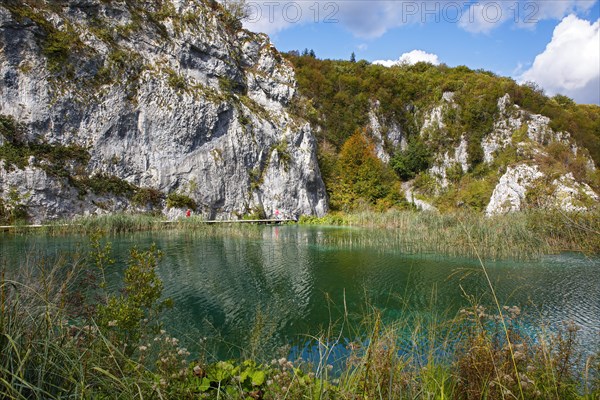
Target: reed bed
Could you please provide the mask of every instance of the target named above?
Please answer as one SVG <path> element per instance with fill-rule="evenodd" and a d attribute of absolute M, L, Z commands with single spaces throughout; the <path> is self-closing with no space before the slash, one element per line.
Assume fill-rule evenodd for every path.
<path fill-rule="evenodd" d="M 579 251 L 591 254 L 600 253 L 600 212 L 566 214 L 552 211 L 535 211 L 488 217 L 473 213 L 451 214 L 391 210 L 385 213 L 365 212 L 350 214 L 329 215 L 322 218 L 307 217 L 300 220 L 300 224 L 321 225 L 354 226 L 377 230 L 377 235 L 363 234 L 348 235 L 347 246 L 366 245 L 388 248 L 392 246 L 401 251 L 410 253 L 431 252 L 454 256 L 476 256 L 476 252 L 485 259 L 534 258 L 542 255 L 564 251 Z"/>
<path fill-rule="evenodd" d="M 99 216 L 80 217 L 68 222 L 60 221 L 55 223 L 48 227 L 49 231 L 55 233 L 70 233 L 74 232 L 87 234 L 98 231 L 112 234 L 116 233 L 181 229 L 191 229 L 206 225 L 205 220 L 199 216 L 195 216 L 168 221 L 162 215 L 117 213 Z"/>
<path fill-rule="evenodd" d="M 366 228 L 363 233 L 358 231 L 324 237 L 322 245 L 367 246 L 377 246 L 383 249 L 393 249 L 408 253 L 434 252 L 442 255 L 475 257 L 474 248 L 483 259 L 526 259 L 563 251 L 573 251 L 595 254 L 600 253 L 600 210 L 584 213 L 567 213 L 545 210 L 534 210 L 492 217 L 476 213 L 464 213 L 444 214 L 398 210 L 383 212 L 366 211 L 349 214 L 332 213 L 320 218 L 305 216 L 301 217 L 299 223 L 303 225 L 346 226 Z M 71 233 L 88 234 L 98 231 L 112 234 L 116 233 L 146 231 L 185 230 L 210 234 L 221 231 L 228 234 L 259 235 L 256 226 L 215 226 L 208 224 L 199 215 L 167 222 L 162 215 L 134 214 L 120 214 L 83 217 L 68 221 L 57 221 L 41 229 L 44 233 L 65 234 Z M 17 227 L 12 230 L 18 233 L 29 232 L 25 227 Z M 371 234 L 376 229 L 377 235 Z"/>

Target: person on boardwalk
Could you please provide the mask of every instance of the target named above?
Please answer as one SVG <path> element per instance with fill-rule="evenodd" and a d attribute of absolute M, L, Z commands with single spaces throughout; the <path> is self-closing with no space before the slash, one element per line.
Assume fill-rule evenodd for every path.
<path fill-rule="evenodd" d="M 191 216 L 191 210 L 189 209 L 188 208 L 185 215 L 187 219 L 188 218 Z"/>

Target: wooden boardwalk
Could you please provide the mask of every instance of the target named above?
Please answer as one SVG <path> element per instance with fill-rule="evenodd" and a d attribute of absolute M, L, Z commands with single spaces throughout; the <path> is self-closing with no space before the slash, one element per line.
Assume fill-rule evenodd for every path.
<path fill-rule="evenodd" d="M 228 224 L 243 223 L 266 224 L 278 224 L 292 222 L 290 223 L 295 223 L 298 221 L 294 219 L 257 219 L 253 220 L 219 220 L 203 221 L 204 223 L 211 224 Z M 177 222 L 176 220 L 171 222 Z"/>
<path fill-rule="evenodd" d="M 252 220 L 218 220 L 194 221 L 194 223 L 203 224 L 254 224 L 277 225 L 284 223 L 297 223 L 297 220 L 293 219 L 254 219 Z M 31 225 L 0 225 L 0 231 L 8 231 L 14 229 L 36 229 L 43 228 L 62 227 L 77 226 L 81 224 L 45 224 L 47 225 L 39 224 L 33 224 Z M 167 221 L 160 221 L 160 223 L 167 224 L 174 224 L 184 222 L 184 219 L 177 219 L 179 220 Z"/>

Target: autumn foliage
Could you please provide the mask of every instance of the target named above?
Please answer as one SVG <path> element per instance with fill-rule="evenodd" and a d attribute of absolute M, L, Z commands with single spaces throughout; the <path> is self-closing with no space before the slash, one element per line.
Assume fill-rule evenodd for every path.
<path fill-rule="evenodd" d="M 397 181 L 391 170 L 376 157 L 374 145 L 365 135 L 363 131 L 358 130 L 345 141 L 341 149 L 333 172 L 335 177 L 330 188 L 331 206 L 335 209 L 351 210 L 360 206 L 381 204 L 384 200 L 394 203 L 395 198 L 399 199 L 399 187 L 393 183 Z"/>

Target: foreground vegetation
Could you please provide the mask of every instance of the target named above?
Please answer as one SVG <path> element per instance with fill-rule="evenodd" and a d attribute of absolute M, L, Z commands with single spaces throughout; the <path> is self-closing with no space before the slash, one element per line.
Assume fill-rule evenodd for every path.
<path fill-rule="evenodd" d="M 0 397 L 15 399 L 104 398 L 138 399 L 147 398 L 178 399 L 193 398 L 250 399 L 434 399 L 594 399 L 600 396 L 599 354 L 580 353 L 576 326 L 570 323 L 554 334 L 542 329 L 527 333 L 521 327 L 520 308 L 497 305 L 488 310 L 470 298 L 471 306 L 450 319 L 409 320 L 384 323 L 378 310 L 372 309 L 362 325 L 353 330 L 351 337 L 342 337 L 340 325 L 346 325 L 347 315 L 313 340 L 320 356 L 311 362 L 287 359 L 265 360 L 252 351 L 245 352 L 248 358 L 233 360 L 214 360 L 206 350 L 192 355 L 160 325 L 160 313 L 172 304 L 162 297 L 162 284 L 155 271 L 162 254 L 155 247 L 145 250 L 133 249 L 119 294 L 107 292 L 104 277 L 113 267 L 110 245 L 92 234 L 88 251 L 65 255 L 52 265 L 26 265 L 17 273 L 2 271 L 0 282 Z"/>

